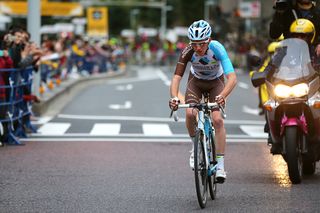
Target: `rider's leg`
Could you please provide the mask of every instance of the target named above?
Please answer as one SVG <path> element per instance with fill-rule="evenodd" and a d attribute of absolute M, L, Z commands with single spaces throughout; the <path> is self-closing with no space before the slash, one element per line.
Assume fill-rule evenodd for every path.
<path fill-rule="evenodd" d="M 212 118 L 214 127 L 216 131 L 215 132 L 215 138 L 217 142 L 216 148 L 218 156 L 219 155 L 223 155 L 225 154 L 226 136 L 226 131 L 224 126 L 224 122 L 222 117 L 220 111 L 213 111 L 212 114 Z"/>
<path fill-rule="evenodd" d="M 186 126 L 190 137 L 194 137 L 195 135 L 195 131 L 196 117 L 195 110 L 190 108 L 187 108 L 186 111 Z"/>
<path fill-rule="evenodd" d="M 194 166 L 194 151 L 195 133 L 195 126 L 196 118 L 194 114 L 192 109 L 187 108 L 186 111 L 186 126 L 190 137 L 192 142 L 192 149 L 190 151 L 190 155 L 189 164 L 192 169 Z"/>
<path fill-rule="evenodd" d="M 221 115 L 220 111 L 213 111 L 212 114 L 212 118 L 214 127 L 216 131 L 215 130 L 216 135 L 215 133 L 216 148 L 216 152 L 217 170 L 216 177 L 218 182 L 222 183 L 224 182 L 226 178 L 226 174 L 224 168 L 224 160 L 226 141 L 226 131 L 224 126 L 224 122 Z"/>

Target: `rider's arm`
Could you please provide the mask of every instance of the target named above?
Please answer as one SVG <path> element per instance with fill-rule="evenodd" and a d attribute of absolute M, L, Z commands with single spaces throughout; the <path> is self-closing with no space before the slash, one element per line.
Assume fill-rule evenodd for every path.
<path fill-rule="evenodd" d="M 187 64 L 191 59 L 193 52 L 192 48 L 189 44 L 181 53 L 179 59 L 177 63 L 174 75 L 171 82 L 170 91 L 171 98 L 176 97 L 178 97 L 179 91 L 180 82 L 184 73 L 186 69 Z"/>
<path fill-rule="evenodd" d="M 233 66 L 230 59 L 227 54 L 226 50 L 222 44 L 217 41 L 212 42 L 212 43 L 214 46 L 213 50 L 218 60 L 220 59 L 223 70 L 224 73 L 227 78 L 227 80 L 226 84 L 224 88 L 220 94 L 223 98 L 226 98 L 231 92 L 235 86 L 237 82 L 236 74 L 235 74 Z"/>
<path fill-rule="evenodd" d="M 237 78 L 235 73 L 233 72 L 230 73 L 226 75 L 227 81 L 224 88 L 220 94 L 221 95 L 225 98 L 229 96 L 229 95 L 236 85 L 237 83 Z"/>
<path fill-rule="evenodd" d="M 180 75 L 177 75 L 175 74 L 172 79 L 170 88 L 170 92 L 171 98 L 178 97 L 179 89 L 180 82 L 182 78 Z"/>

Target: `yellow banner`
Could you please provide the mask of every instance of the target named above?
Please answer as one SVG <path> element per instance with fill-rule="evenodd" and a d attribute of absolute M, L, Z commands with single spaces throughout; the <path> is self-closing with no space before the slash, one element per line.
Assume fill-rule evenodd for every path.
<path fill-rule="evenodd" d="M 109 30 L 108 21 L 108 8 L 106 7 L 88 7 L 87 10 L 87 32 L 88 36 L 97 37 L 108 37 Z"/>
<path fill-rule="evenodd" d="M 45 0 L 41 0 L 41 15 L 46 16 L 83 16 L 83 7 L 80 3 L 72 2 L 50 2 Z M 11 15 L 27 15 L 28 9 L 28 5 L 26 1 L 0 1 L 0 13 Z"/>

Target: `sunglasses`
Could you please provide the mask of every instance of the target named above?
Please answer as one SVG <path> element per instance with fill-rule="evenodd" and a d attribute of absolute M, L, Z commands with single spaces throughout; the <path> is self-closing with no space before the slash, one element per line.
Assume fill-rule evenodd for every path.
<path fill-rule="evenodd" d="M 198 47 L 196 46 L 203 47 L 207 44 L 209 43 L 209 39 L 205 40 L 207 41 L 198 42 L 194 42 L 190 41 L 189 44 L 193 47 Z"/>

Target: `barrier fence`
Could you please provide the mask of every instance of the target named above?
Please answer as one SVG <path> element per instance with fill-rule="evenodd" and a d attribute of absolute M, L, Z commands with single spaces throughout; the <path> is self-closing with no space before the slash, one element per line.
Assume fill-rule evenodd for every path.
<path fill-rule="evenodd" d="M 31 93 L 32 82 L 33 76 L 33 67 L 29 67 L 25 69 L 0 69 L 0 135 L 1 143 L 5 143 L 17 145 L 22 145 L 18 138 L 23 138 L 27 137 L 26 132 L 29 131 L 34 133 L 38 131 L 36 129 L 31 123 L 30 117 L 32 113 L 31 108 L 33 97 Z"/>

